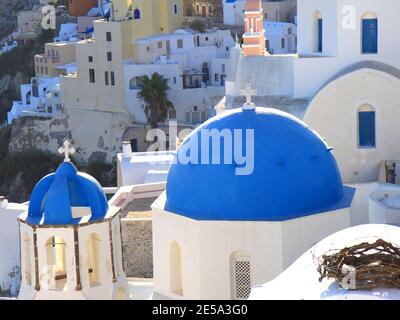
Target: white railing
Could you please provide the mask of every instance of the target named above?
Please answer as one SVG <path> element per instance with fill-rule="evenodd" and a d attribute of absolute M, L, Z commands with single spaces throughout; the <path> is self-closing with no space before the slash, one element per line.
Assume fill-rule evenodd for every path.
<path fill-rule="evenodd" d="M 154 183 L 138 185 L 126 186 L 119 188 L 116 194 L 110 199 L 109 204 L 110 207 L 116 207 L 122 210 L 129 204 L 136 199 L 150 198 L 157 197 L 165 190 L 166 186 L 166 182 L 161 182 L 157 183 Z"/>

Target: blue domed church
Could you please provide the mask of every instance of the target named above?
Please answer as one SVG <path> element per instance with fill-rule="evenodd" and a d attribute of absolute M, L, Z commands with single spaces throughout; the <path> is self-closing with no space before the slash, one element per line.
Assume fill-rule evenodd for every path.
<path fill-rule="evenodd" d="M 28 211 L 19 217 L 21 252 L 21 270 L 22 278 L 19 299 L 35 299 L 39 300 L 60 299 L 64 300 L 87 299 L 128 299 L 129 293 L 126 278 L 122 266 L 121 231 L 120 216 L 118 208 L 109 207 L 107 199 L 99 182 L 89 175 L 79 172 L 69 159 L 69 154 L 74 152 L 67 140 L 59 151 L 65 153 L 65 160 L 58 168 L 55 173 L 48 175 L 39 181 L 32 192 Z"/>
<path fill-rule="evenodd" d="M 153 205 L 154 290 L 161 295 L 176 299 L 248 299 L 252 286 L 272 280 L 315 243 L 328 235 L 350 226 L 350 208 L 354 194 L 354 189 L 344 186 L 332 150 L 320 136 L 300 120 L 279 110 L 255 107 L 249 98 L 243 108 L 228 111 L 211 119 L 196 129 L 187 137 L 178 150 L 176 160 L 169 172 L 166 190 Z"/>

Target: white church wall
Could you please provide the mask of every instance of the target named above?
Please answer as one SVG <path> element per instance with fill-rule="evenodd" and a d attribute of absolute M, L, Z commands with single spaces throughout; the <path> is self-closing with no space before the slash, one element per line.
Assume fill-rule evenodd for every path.
<path fill-rule="evenodd" d="M 345 208 L 339 210 L 322 213 L 282 222 L 283 260 L 283 270 L 290 266 L 300 255 L 310 248 L 317 242 L 329 235 L 351 226 L 350 219 L 350 208 Z"/>
<path fill-rule="evenodd" d="M 354 0 L 350 1 L 338 0 L 327 1 L 319 0 L 298 0 L 298 52 L 300 58 L 294 61 L 294 98 L 311 97 L 333 76 L 348 66 L 361 61 L 380 61 L 400 68 L 400 64 L 397 58 L 400 53 L 400 46 L 392 40 L 393 31 L 393 25 L 397 25 L 397 17 L 392 13 L 400 10 L 400 3 L 395 0 L 391 0 L 384 3 L 374 0 Z M 374 14 L 378 19 L 378 52 L 374 54 L 363 54 L 361 50 L 362 18 L 366 13 Z M 315 52 L 317 37 L 314 18 L 315 12 L 320 12 L 323 20 L 323 48 L 322 53 Z"/>
<path fill-rule="evenodd" d="M 29 226 L 27 224 L 21 223 L 19 232 L 20 238 L 18 241 L 21 245 L 20 263 L 21 277 L 21 287 L 19 293 L 18 298 L 24 300 L 32 299 L 36 293 L 35 287 L 37 279 L 36 278 L 35 267 L 34 244 L 34 236 L 33 229 Z M 29 250 L 29 252 L 26 251 Z"/>
<path fill-rule="evenodd" d="M 240 96 L 240 91 L 244 89 L 247 83 L 251 83 L 254 90 L 257 90 L 257 96 L 264 96 L 272 95 L 283 96 L 293 96 L 293 65 L 294 55 L 288 55 L 286 56 L 252 56 L 248 57 L 240 56 L 234 83 L 234 93 L 230 84 L 226 90 L 227 95 Z M 240 70 L 246 70 L 246 72 L 240 72 Z"/>
<path fill-rule="evenodd" d="M 20 271 L 19 253 L 20 247 L 17 217 L 26 209 L 26 205 L 20 204 L 8 203 L 5 199 L 0 202 L 0 279 L 0 292 L 9 290 L 12 295 L 17 294 L 17 291 L 20 284 Z"/>
<path fill-rule="evenodd" d="M 200 239 L 198 230 L 196 228 L 197 222 L 180 216 L 167 213 L 157 208 L 155 204 L 161 199 L 159 197 L 153 205 L 153 252 L 154 274 L 154 292 L 161 294 L 161 295 L 175 299 L 198 299 L 202 289 L 202 282 L 210 283 L 208 279 L 203 278 L 201 273 L 200 246 Z M 171 282 L 172 282 L 171 275 L 172 272 L 170 258 L 170 246 L 174 241 L 179 245 L 181 253 L 181 270 L 182 294 L 172 293 Z"/>
<path fill-rule="evenodd" d="M 91 224 L 87 226 L 80 227 L 78 236 L 79 238 L 79 252 L 81 270 L 80 274 L 82 286 L 82 294 L 91 299 L 104 299 L 106 295 L 111 297 L 113 291 L 111 259 L 110 247 L 109 222 L 102 222 L 104 223 Z M 90 284 L 89 275 L 89 248 L 88 248 L 90 236 L 94 234 L 97 236 L 100 241 L 99 255 L 98 260 L 100 263 L 98 267 L 100 271 L 97 284 L 94 283 Z"/>
<path fill-rule="evenodd" d="M 337 0 L 328 1 L 320 0 L 298 0 L 298 7 L 297 5 L 298 12 L 297 16 L 298 22 L 298 53 L 301 55 L 320 55 L 335 56 L 337 52 Z M 316 53 L 316 34 L 317 36 L 315 21 L 315 14 L 319 12 L 323 21 L 323 48 L 322 53 Z"/>
<path fill-rule="evenodd" d="M 170 277 L 169 270 L 164 267 L 169 265 L 169 246 L 174 240 L 181 246 L 183 290 L 183 297 L 190 299 L 232 299 L 232 274 L 231 263 L 232 255 L 236 252 L 244 253 L 250 257 L 251 265 L 251 282 L 252 286 L 271 280 L 277 276 L 305 251 L 318 241 L 335 232 L 350 227 L 350 212 L 349 208 L 334 211 L 282 222 L 261 222 L 209 221 L 198 221 L 160 210 L 157 203 L 163 198 L 160 197 L 153 206 L 153 217 L 154 273 L 155 291 L 168 297 L 174 298 L 181 297 L 170 292 Z"/>
<path fill-rule="evenodd" d="M 249 256 L 251 267 L 251 286 L 273 279 L 283 270 L 283 255 L 284 249 L 282 245 L 282 224 L 278 222 L 222 221 L 200 221 L 197 226 L 200 239 L 200 266 L 202 283 L 202 289 L 200 293 L 197 297 L 201 299 L 230 299 L 234 298 L 233 291 L 233 282 L 232 255 L 237 252 Z"/>
<path fill-rule="evenodd" d="M 74 290 L 76 283 L 76 271 L 75 273 L 76 264 L 74 251 L 74 247 L 70 245 L 65 245 L 65 266 L 67 274 L 66 286 L 63 288 L 60 287 L 56 290 L 49 290 L 45 288 L 48 284 L 51 284 L 49 270 L 47 266 L 51 267 L 49 264 L 46 247 L 46 243 L 53 237 L 61 238 L 66 244 L 70 244 L 74 243 L 74 233 L 73 228 L 63 227 L 58 228 L 37 228 L 37 246 L 38 250 L 39 272 L 41 290 L 36 292 L 35 299 L 39 300 L 56 299 L 83 299 L 82 293 Z"/>
<path fill-rule="evenodd" d="M 304 121 L 321 135 L 334 150 L 333 151 L 345 183 L 356 183 L 377 181 L 379 173 L 379 163 L 383 160 L 393 160 L 400 159 L 400 150 L 398 146 L 400 135 L 397 122 L 400 116 L 400 110 L 397 105 L 400 100 L 400 80 L 391 75 L 380 71 L 369 69 L 362 69 L 346 75 L 332 82 L 321 91 L 317 95 L 310 104 L 305 116 Z M 371 106 L 376 111 L 376 147 L 362 148 L 358 147 L 358 108 L 366 104 Z"/>
<path fill-rule="evenodd" d="M 350 211 L 351 213 L 351 226 L 354 226 L 364 224 L 369 224 L 369 198 L 370 194 L 377 190 L 381 185 L 377 182 L 370 182 L 368 183 L 361 183 L 349 184 L 347 185 L 356 189 L 356 190 Z"/>

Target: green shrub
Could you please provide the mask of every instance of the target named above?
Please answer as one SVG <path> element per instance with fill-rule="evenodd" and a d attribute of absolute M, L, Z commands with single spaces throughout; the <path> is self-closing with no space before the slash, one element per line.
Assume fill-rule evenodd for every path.
<path fill-rule="evenodd" d="M 195 31 L 202 33 L 206 32 L 205 31 L 205 24 L 200 20 L 196 20 L 194 21 L 190 24 L 190 28 L 194 30 Z"/>

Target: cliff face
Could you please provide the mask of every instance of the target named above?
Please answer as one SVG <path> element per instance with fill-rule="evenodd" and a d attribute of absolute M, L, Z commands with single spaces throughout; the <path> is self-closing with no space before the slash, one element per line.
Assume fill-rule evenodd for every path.
<path fill-rule="evenodd" d="M 17 15 L 18 11 L 31 9 L 31 8 L 40 1 L 37 0 L 0 0 L 0 40 L 2 39 L 13 31 L 14 31 L 17 25 Z"/>

